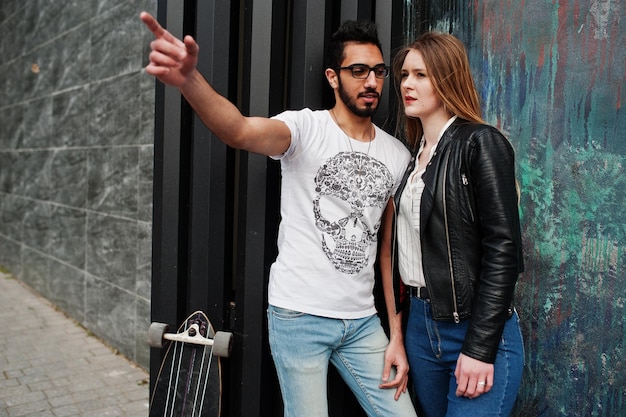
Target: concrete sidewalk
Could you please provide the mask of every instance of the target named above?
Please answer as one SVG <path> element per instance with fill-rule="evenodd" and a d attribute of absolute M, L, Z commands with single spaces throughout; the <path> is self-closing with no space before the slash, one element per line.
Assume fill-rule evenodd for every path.
<path fill-rule="evenodd" d="M 146 417 L 148 413 L 148 373 L 116 353 L 98 339 L 90 335 L 72 320 L 53 308 L 49 302 L 34 293 L 17 280 L 0 271 L 0 417 L 37 416 L 55 417 L 68 416 L 103 416 Z"/>

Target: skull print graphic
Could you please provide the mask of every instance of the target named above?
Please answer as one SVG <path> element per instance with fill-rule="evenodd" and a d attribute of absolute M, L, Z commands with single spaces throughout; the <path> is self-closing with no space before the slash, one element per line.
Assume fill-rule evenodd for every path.
<path fill-rule="evenodd" d="M 330 158 L 320 167 L 315 178 L 316 196 L 314 203 L 314 214 L 316 226 L 322 234 L 322 249 L 337 270 L 343 273 L 353 275 L 359 273 L 368 263 L 371 247 L 376 241 L 376 237 L 380 224 L 380 215 L 375 216 L 376 224 L 368 224 L 366 210 L 384 209 L 389 198 L 393 185 L 393 176 L 384 164 L 363 152 L 342 152 Z"/>

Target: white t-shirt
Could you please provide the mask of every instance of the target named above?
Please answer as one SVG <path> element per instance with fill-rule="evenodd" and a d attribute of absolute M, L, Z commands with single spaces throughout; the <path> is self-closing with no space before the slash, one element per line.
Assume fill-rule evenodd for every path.
<path fill-rule="evenodd" d="M 291 145 L 285 153 L 273 158 L 281 160 L 282 183 L 281 194 L 281 221 L 278 237 L 278 256 L 271 268 L 268 295 L 270 305 L 319 316 L 346 319 L 362 318 L 375 313 L 373 293 L 377 238 L 383 212 L 389 199 L 398 186 L 411 155 L 402 143 L 379 128 L 375 127 L 375 138 L 370 142 L 362 142 L 348 137 L 331 118 L 329 112 L 304 109 L 299 111 L 286 111 L 274 117 L 285 122 L 291 131 Z"/>

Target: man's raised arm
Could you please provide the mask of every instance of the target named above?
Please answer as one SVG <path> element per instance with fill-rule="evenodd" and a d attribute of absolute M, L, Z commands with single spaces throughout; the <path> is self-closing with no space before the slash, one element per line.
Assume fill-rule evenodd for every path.
<path fill-rule="evenodd" d="M 290 143 L 291 138 L 289 129 L 283 122 L 262 117 L 244 117 L 235 105 L 215 91 L 197 69 L 199 47 L 193 37 L 186 35 L 182 41 L 175 37 L 161 26 L 153 16 L 146 12 L 141 12 L 140 18 L 156 38 L 151 43 L 150 61 L 144 70 L 165 84 L 178 88 L 206 126 L 225 143 L 232 147 L 266 155 L 279 155 L 286 151 Z"/>

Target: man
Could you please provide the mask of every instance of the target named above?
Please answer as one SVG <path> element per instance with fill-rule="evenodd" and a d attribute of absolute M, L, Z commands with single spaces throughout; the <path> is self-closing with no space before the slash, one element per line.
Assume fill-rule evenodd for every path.
<path fill-rule="evenodd" d="M 408 366 L 404 350 L 399 316 L 390 314 L 391 342 L 387 339 L 375 310 L 373 293 L 377 235 L 383 213 L 408 162 L 409 153 L 401 143 L 371 123 L 371 117 L 378 105 L 384 80 L 388 76 L 374 24 L 348 21 L 333 35 L 328 51 L 326 77 L 335 94 L 336 104 L 330 111 L 287 111 L 272 118 L 244 117 L 236 107 L 213 89 L 196 69 L 199 48 L 193 37 L 187 36 L 181 41 L 162 28 L 152 16 L 144 12 L 140 17 L 155 36 L 146 71 L 164 83 L 178 88 L 207 127 L 226 144 L 232 147 L 266 155 L 282 161 L 281 220 L 278 241 L 279 254 L 271 269 L 268 296 L 269 340 L 282 392 L 286 416 L 328 416 L 326 387 L 328 363 L 333 363 L 369 416 L 415 416 L 409 395 L 400 395 L 406 391 Z M 385 284 L 385 298 L 393 304 L 393 295 Z"/>

